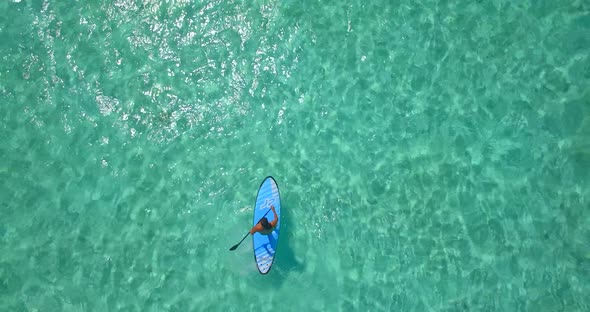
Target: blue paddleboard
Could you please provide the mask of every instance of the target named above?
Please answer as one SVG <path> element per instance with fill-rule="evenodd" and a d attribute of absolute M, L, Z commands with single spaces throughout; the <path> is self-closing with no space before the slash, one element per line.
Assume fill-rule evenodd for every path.
<path fill-rule="evenodd" d="M 253 234 L 253 244 L 255 261 L 257 265 L 258 269 L 261 274 L 267 274 L 270 270 L 274 260 L 278 242 L 281 221 L 280 216 L 280 209 L 281 207 L 279 189 L 275 180 L 270 175 L 261 184 L 257 195 L 253 221 L 253 225 L 256 225 L 262 217 L 266 216 L 269 222 L 274 221 L 274 215 L 270 208 L 272 204 L 275 207 L 279 220 L 274 230 L 268 235 L 257 233 Z"/>

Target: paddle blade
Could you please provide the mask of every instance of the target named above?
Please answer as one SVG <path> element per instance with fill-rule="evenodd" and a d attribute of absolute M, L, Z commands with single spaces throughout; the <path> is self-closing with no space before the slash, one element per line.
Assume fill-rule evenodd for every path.
<path fill-rule="evenodd" d="M 233 246 L 228 250 L 232 251 L 236 249 L 237 249 L 237 247 L 241 244 L 237 244 Z"/>

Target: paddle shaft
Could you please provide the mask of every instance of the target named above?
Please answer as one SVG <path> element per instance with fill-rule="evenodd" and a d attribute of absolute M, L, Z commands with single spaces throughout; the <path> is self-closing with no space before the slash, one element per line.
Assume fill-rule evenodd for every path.
<path fill-rule="evenodd" d="M 249 231 L 242 239 L 239 243 L 230 248 L 230 251 L 232 251 L 236 249 L 237 249 L 238 246 L 247 238 L 250 233 Z M 258 224 L 262 218 L 263 218 L 273 209 L 269 209 L 263 216 L 256 224 Z"/>

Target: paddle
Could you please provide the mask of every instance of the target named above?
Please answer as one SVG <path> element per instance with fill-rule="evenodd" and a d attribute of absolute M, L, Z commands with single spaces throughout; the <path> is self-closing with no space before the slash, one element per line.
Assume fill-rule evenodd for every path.
<path fill-rule="evenodd" d="M 232 251 L 235 250 L 245 239 L 250 233 L 249 231 L 242 239 L 239 243 L 233 246 L 228 250 Z M 265 217 L 271 210 L 270 208 L 263 216 L 261 219 Z M 257 224 L 259 224 L 257 223 L 261 221 L 260 220 L 256 223 Z"/>

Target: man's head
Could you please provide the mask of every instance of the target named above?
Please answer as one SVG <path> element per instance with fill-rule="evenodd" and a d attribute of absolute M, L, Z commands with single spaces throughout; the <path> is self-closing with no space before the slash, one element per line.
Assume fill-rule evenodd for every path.
<path fill-rule="evenodd" d="M 263 217 L 260 221 L 261 224 L 264 229 L 270 229 L 272 228 L 266 217 Z"/>

